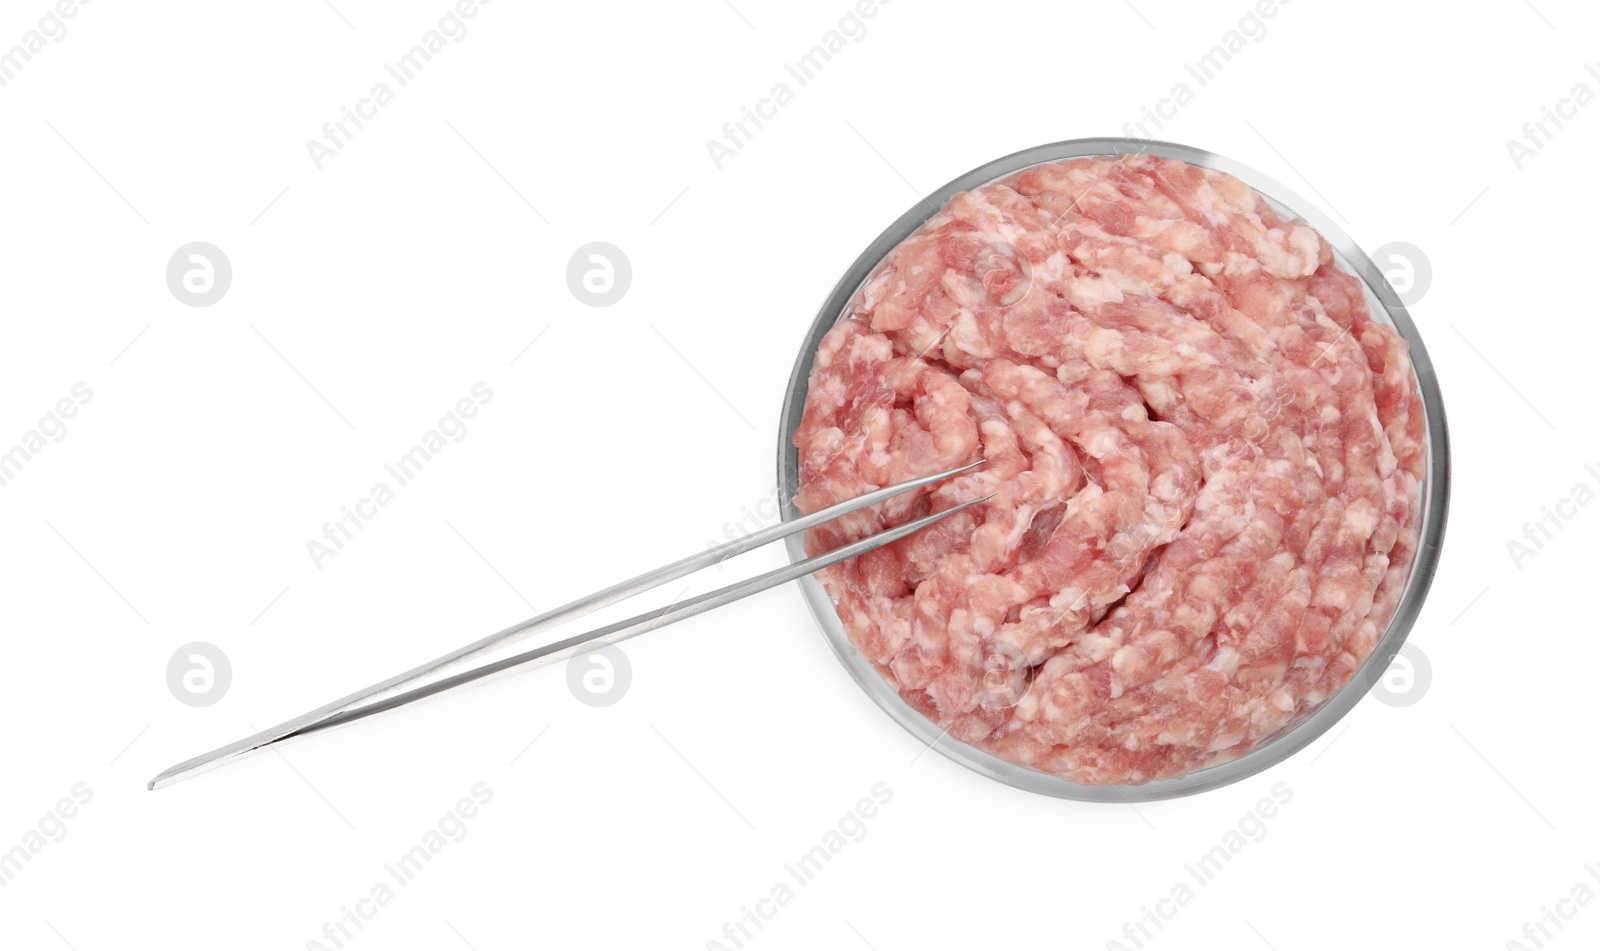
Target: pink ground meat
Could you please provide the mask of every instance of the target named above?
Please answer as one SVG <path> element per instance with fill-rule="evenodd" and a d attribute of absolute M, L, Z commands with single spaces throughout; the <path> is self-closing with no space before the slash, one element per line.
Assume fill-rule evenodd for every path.
<path fill-rule="evenodd" d="M 1410 562 L 1424 454 L 1424 418 L 1404 340 L 1371 318 L 1359 282 L 1336 265 L 1329 246 L 1310 226 L 1278 216 L 1261 196 L 1232 176 L 1172 160 L 1142 156 L 1054 162 L 957 196 L 888 255 L 818 350 L 799 430 L 800 511 L 811 512 L 891 483 L 985 459 L 982 469 L 811 530 L 805 542 L 813 554 L 991 492 L 995 498 L 909 538 L 819 573 L 853 643 L 913 707 L 961 740 L 1008 760 L 1086 784 L 1133 784 L 1177 776 L 1235 757 L 1336 692 L 1369 655 L 1394 609 Z"/>

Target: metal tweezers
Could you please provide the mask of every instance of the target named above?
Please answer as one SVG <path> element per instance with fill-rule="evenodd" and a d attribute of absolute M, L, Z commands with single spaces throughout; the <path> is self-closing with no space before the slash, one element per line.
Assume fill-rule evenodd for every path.
<path fill-rule="evenodd" d="M 424 683 L 460 664 L 743 553 L 909 491 L 965 473 L 984 464 L 982 459 L 966 466 L 885 487 L 788 522 L 782 522 L 619 583 L 464 646 L 444 656 L 246 738 L 171 767 L 147 783 L 153 791 L 278 744 L 331 729 L 428 699 L 514 668 L 549 665 L 722 606 L 906 537 L 968 507 L 987 501 L 993 495 L 974 499 L 792 564 L 678 603 Z"/>

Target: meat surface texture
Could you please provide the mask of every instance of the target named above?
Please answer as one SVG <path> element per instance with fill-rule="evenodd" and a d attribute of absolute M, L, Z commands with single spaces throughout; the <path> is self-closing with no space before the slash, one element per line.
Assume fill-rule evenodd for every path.
<path fill-rule="evenodd" d="M 1404 339 L 1371 317 L 1359 281 L 1337 265 L 1327 242 L 1308 225 L 1281 217 L 1252 188 L 1226 174 L 1152 156 L 1077 159 L 1035 167 L 955 197 L 884 259 L 818 348 L 799 430 L 800 511 L 812 512 L 879 487 L 985 459 L 976 471 L 812 529 L 806 547 L 814 554 L 978 496 L 995 497 L 911 537 L 819 572 L 853 644 L 911 705 L 956 738 L 1005 759 L 1082 784 L 1138 784 L 1185 774 L 1239 756 L 1340 689 L 1372 651 L 1397 603 L 1411 561 L 1425 448 L 1425 421 Z"/>

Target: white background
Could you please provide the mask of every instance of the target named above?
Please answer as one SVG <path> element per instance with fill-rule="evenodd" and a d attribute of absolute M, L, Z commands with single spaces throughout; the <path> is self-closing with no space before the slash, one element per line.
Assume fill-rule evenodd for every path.
<path fill-rule="evenodd" d="M 913 949 L 990 945 L 1103 949 L 1280 782 L 1294 798 L 1147 946 L 1161 948 L 1502 948 L 1600 861 L 1591 783 L 1596 507 L 1591 505 L 1518 567 L 1506 543 L 1593 475 L 1593 221 L 1600 104 L 1585 107 L 1518 171 L 1505 143 L 1587 76 L 1597 12 L 1575 0 L 1500 0 L 1472 6 L 1294 0 L 1203 89 L 1184 72 L 1251 9 L 1245 0 L 982 4 L 895 0 L 719 172 L 705 148 L 851 8 L 847 0 L 490 5 L 319 172 L 305 147 L 451 8 L 447 0 L 127 5 L 98 0 L 0 88 L 1 448 L 10 447 L 81 380 L 94 397 L 0 492 L 5 661 L 0 852 L 20 842 L 77 782 L 94 798 L 0 890 L 0 944 L 22 948 L 301 948 L 324 932 L 481 781 L 494 799 L 349 942 L 354 948 L 707 947 L 880 781 L 894 798 L 746 947 Z M 778 408 L 797 346 L 827 290 L 866 243 L 926 191 L 982 162 L 1043 141 L 1120 133 L 1182 80 L 1196 96 L 1159 135 L 1241 160 L 1323 204 L 1366 249 L 1408 240 L 1432 259 L 1434 285 L 1412 312 L 1437 363 L 1452 424 L 1455 497 L 1441 571 L 1412 639 L 1433 662 L 1431 691 L 1401 710 L 1368 700 L 1308 750 L 1251 781 L 1185 800 L 1132 807 L 1051 801 L 990 782 L 922 748 L 864 698 L 832 656 L 791 586 L 626 644 L 633 687 L 608 709 L 580 705 L 556 667 L 294 745 L 152 794 L 144 782 L 163 768 L 614 580 L 702 547 L 772 491 Z M 454 442 L 319 571 L 305 547 L 479 380 L 495 395 Z M 167 258 L 189 241 L 214 242 L 233 261 L 233 287 L 214 307 L 185 307 L 165 286 Z M 580 304 L 564 279 L 571 252 L 595 239 L 618 245 L 633 262 L 633 287 L 609 309 Z M 232 689 L 208 708 L 180 705 L 166 686 L 167 658 L 189 641 L 213 642 L 232 660 Z M 4 0 L 0 51 L 35 29 L 48 0 Z M 1558 948 L 1600 941 L 1600 910 L 1570 904 Z M 783 562 L 777 546 L 715 572 L 700 587 Z"/>

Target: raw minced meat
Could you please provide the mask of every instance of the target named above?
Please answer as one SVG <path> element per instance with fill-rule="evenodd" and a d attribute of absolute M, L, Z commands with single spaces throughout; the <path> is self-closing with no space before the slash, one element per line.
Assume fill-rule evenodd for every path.
<path fill-rule="evenodd" d="M 1336 264 L 1329 246 L 1309 225 L 1280 217 L 1253 189 L 1227 174 L 1153 156 L 1078 159 L 1034 167 L 954 198 L 886 257 L 818 349 L 796 442 L 800 464 L 799 510 L 811 512 L 878 487 L 985 459 L 983 468 L 812 529 L 805 541 L 813 554 L 991 492 L 994 498 L 906 539 L 820 572 L 851 641 L 911 705 L 961 740 L 1008 760 L 1086 784 L 1133 784 L 1177 776 L 1236 757 L 1340 689 L 1372 650 L 1396 604 L 1410 563 L 1424 454 L 1424 417 L 1403 338 L 1370 316 L 1359 282 Z"/>

